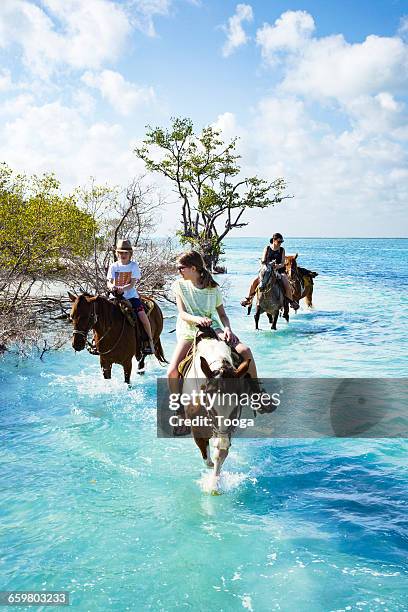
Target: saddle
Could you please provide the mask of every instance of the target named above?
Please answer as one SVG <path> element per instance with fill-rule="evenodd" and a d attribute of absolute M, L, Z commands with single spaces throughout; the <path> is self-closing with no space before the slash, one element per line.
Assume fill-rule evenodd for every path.
<path fill-rule="evenodd" d="M 192 364 L 194 352 L 194 345 L 191 345 L 184 359 L 179 363 L 178 369 L 179 375 L 183 378 L 186 376 Z M 231 346 L 231 351 L 233 362 L 234 367 L 236 368 L 240 365 L 243 360 L 237 351 Z M 207 331 L 208 328 L 203 328 L 203 331 L 197 337 L 196 344 L 201 340 L 207 337 L 212 337 L 216 336 L 211 328 Z"/>
<path fill-rule="evenodd" d="M 123 297 L 115 297 L 113 301 L 120 309 L 122 313 L 126 318 L 132 327 L 134 327 L 137 325 L 138 319 L 137 315 L 134 310 L 130 301 Z M 154 307 L 154 301 L 150 298 L 144 296 L 140 298 L 146 314 L 149 316 L 152 311 Z"/>

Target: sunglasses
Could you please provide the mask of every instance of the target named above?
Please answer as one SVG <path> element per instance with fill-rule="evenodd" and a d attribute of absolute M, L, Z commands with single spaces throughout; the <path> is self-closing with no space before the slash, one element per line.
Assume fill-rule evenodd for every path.
<path fill-rule="evenodd" d="M 185 266 L 179 265 L 181 266 L 177 266 L 177 270 L 180 271 L 181 271 L 187 268 L 187 266 Z"/>

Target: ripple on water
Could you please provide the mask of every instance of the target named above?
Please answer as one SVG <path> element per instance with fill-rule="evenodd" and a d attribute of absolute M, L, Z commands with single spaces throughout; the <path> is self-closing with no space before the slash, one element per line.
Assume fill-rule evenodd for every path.
<path fill-rule="evenodd" d="M 301 610 L 405 610 L 408 566 L 406 561 L 408 472 L 406 462 L 407 442 L 400 440 L 235 440 L 220 481 L 224 496 L 209 496 L 211 479 L 192 440 L 156 439 L 155 378 L 164 371 L 151 362 L 143 379 L 133 374 L 131 390 L 123 382 L 122 368 L 114 367 L 112 381 L 103 380 L 97 359 L 83 352 L 75 357 L 69 349 L 46 355 L 44 363 L 30 359 L 17 365 L 4 359 L 1 376 L 3 400 L 0 410 L 2 478 L 6 486 L 0 488 L 3 535 L 2 584 L 5 589 L 43 588 L 71 590 L 73 603 L 81 610 L 134 609 L 134 600 L 143 609 L 173 610 L 183 607 L 194 609 Z M 280 319 L 278 333 L 272 333 L 264 317 L 258 334 L 238 303 L 255 269 L 263 240 L 228 242 L 227 263 L 234 275 L 229 287 L 228 308 L 235 330 L 252 348 L 262 376 L 363 376 L 375 377 L 405 375 L 407 360 L 403 340 L 408 305 L 395 279 L 402 270 L 400 244 L 385 252 L 387 269 L 394 269 L 394 280 L 379 279 L 372 267 L 373 246 L 353 242 L 347 266 L 342 259 L 342 241 L 287 239 L 288 252 L 298 252 L 301 263 L 320 272 L 315 283 L 315 311 L 302 310 L 288 325 Z M 167 318 L 163 342 L 167 356 L 174 346 L 174 335 L 168 335 L 175 321 Z M 370 273 L 361 279 L 353 270 L 364 271 L 364 260 Z"/>

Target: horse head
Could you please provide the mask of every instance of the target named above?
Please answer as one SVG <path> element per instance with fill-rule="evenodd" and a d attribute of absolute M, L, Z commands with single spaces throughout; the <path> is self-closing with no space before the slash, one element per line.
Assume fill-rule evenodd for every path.
<path fill-rule="evenodd" d="M 85 348 L 88 334 L 97 321 L 96 306 L 97 297 L 93 297 L 88 294 L 83 294 L 76 296 L 71 293 L 68 293 L 71 302 L 73 302 L 70 315 L 70 319 L 74 327 L 72 342 L 72 346 L 75 351 L 81 351 Z"/>
<path fill-rule="evenodd" d="M 250 360 L 244 360 L 236 369 L 229 360 L 225 358 L 218 361 L 219 367 L 215 369 L 211 369 L 210 365 L 205 357 L 201 354 L 200 358 L 201 368 L 207 379 L 210 380 L 223 378 L 228 379 L 236 379 L 245 375 L 249 369 Z"/>
<path fill-rule="evenodd" d="M 298 268 L 297 265 L 297 261 L 298 253 L 294 254 L 296 255 L 289 255 L 285 257 L 285 269 L 288 276 L 290 280 L 296 276 Z"/>
<path fill-rule="evenodd" d="M 268 264 L 262 266 L 259 273 L 259 281 L 260 281 L 258 286 L 260 291 L 264 291 L 268 285 L 271 280 L 272 280 L 274 276 L 273 272 L 274 272 L 272 261 Z"/>

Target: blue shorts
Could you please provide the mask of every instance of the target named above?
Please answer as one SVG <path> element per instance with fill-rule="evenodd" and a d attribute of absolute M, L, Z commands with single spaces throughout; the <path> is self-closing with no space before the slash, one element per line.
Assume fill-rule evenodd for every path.
<path fill-rule="evenodd" d="M 139 297 L 132 297 L 130 298 L 129 299 L 130 304 L 131 302 L 133 308 L 135 311 L 136 312 L 144 311 L 144 307 Z"/>

